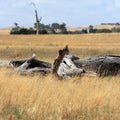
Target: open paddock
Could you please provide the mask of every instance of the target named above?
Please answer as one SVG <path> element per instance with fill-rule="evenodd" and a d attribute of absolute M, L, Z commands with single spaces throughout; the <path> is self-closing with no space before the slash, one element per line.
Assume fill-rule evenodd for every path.
<path fill-rule="evenodd" d="M 17 74 L 9 75 L 9 69 L 4 68 L 0 70 L 0 119 L 3 120 L 19 120 L 17 119 L 24 120 L 119 120 L 120 118 L 120 76 L 108 77 L 102 78 L 91 76 L 85 76 L 72 78 L 71 80 L 60 80 L 52 75 L 44 76 L 37 74 L 34 76 L 21 76 Z M 33 52 L 37 55 L 38 59 L 46 61 L 53 63 L 54 60 L 58 54 L 58 50 L 69 44 L 70 52 L 79 57 L 84 58 L 96 55 L 120 55 L 120 34 L 93 34 L 87 35 L 39 35 L 38 36 L 32 35 L 0 35 L 0 60 L 7 60 L 22 59 L 31 56 Z"/>
<path fill-rule="evenodd" d="M 120 34 L 92 34 L 86 35 L 88 34 L 84 35 L 36 35 L 0 35 L 0 58 L 3 59 L 17 59 L 29 57 L 33 52 L 37 55 L 39 59 L 50 61 L 55 58 L 57 54 L 59 49 L 65 47 L 63 46 L 68 45 L 70 49 L 71 52 L 75 55 L 81 58 L 83 58 L 96 55 L 120 55 Z"/>

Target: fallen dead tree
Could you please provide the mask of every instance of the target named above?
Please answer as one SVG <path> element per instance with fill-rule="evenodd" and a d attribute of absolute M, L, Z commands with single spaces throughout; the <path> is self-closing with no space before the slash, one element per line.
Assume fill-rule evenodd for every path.
<path fill-rule="evenodd" d="M 76 67 L 76 66 L 73 62 L 72 60 L 77 60 L 78 58 L 74 56 L 72 56 L 69 52 L 68 46 L 67 46 L 61 50 L 59 50 L 59 54 L 57 58 L 55 59 L 54 64 L 51 64 L 47 62 L 41 61 L 40 61 L 34 58 L 36 57 L 35 54 L 31 55 L 33 56 L 25 60 L 16 60 L 10 61 L 9 66 L 15 67 L 15 72 L 19 72 L 20 74 L 24 74 L 24 75 L 38 72 L 41 73 L 45 74 L 50 73 L 57 75 L 59 77 L 65 78 L 77 75 L 80 75 L 85 72 L 83 69 Z"/>
<path fill-rule="evenodd" d="M 68 77 L 77 76 L 75 75 L 80 76 L 81 76 L 81 74 L 85 73 L 84 69 L 83 69 L 76 67 L 77 66 L 73 63 L 74 59 L 75 61 L 77 57 L 76 57 L 71 54 L 70 53 L 68 47 L 67 45 L 66 47 L 61 50 L 59 50 L 59 54 L 57 58 L 55 60 L 53 66 L 53 70 L 52 68 L 53 74 L 59 75 L 58 76 L 63 78 L 64 76 L 64 78 Z"/>
<path fill-rule="evenodd" d="M 53 72 L 52 71 L 52 64 L 51 64 L 47 62 L 40 61 L 36 59 L 35 60 L 36 55 L 34 53 L 31 57 L 25 60 L 16 60 L 10 61 L 9 66 L 16 68 L 14 70 L 14 72 L 17 72 L 23 75 L 31 74 L 36 73 L 36 72 L 45 74 Z"/>
<path fill-rule="evenodd" d="M 88 58 L 82 60 L 77 57 L 72 55 L 69 51 L 68 46 L 67 46 L 61 50 L 59 50 L 59 53 L 53 64 L 46 62 L 38 60 L 35 58 L 36 56 L 35 54 L 31 55 L 33 56 L 29 58 L 24 60 L 13 60 L 9 62 L 9 66 L 11 66 L 14 68 L 14 72 L 18 72 L 21 74 L 27 74 L 36 73 L 36 72 L 45 74 L 50 73 L 51 73 L 63 78 L 64 77 L 69 77 L 79 75 L 80 77 L 82 73 L 83 74 L 94 72 L 98 74 L 100 76 L 117 75 L 120 73 L 120 56 L 95 56 Z"/>
<path fill-rule="evenodd" d="M 95 72 L 100 76 L 116 75 L 120 74 L 120 56 L 106 55 L 108 56 L 95 56 L 81 60 L 77 60 L 73 61 L 75 65 L 79 68 L 81 68 L 85 70 L 86 71 L 91 71 Z"/>

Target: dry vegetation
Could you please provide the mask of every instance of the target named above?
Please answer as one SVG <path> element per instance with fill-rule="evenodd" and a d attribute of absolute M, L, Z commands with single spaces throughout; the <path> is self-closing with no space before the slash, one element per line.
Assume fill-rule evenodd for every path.
<path fill-rule="evenodd" d="M 80 78 L 75 77 L 70 80 L 59 80 L 55 77 L 51 75 L 45 76 L 38 75 L 32 76 L 23 76 L 6 74 L 6 68 L 0 70 L 0 120 L 15 120 L 19 119 L 24 120 L 119 120 L 120 118 L 120 76 L 112 77 L 100 78 L 96 77 L 84 76 Z M 0 35 L 0 59 L 19 59 L 29 57 L 33 52 L 37 54 L 38 58 L 42 60 L 45 60 L 52 63 L 58 52 L 58 49 L 63 47 L 67 44 L 70 46 L 71 52 L 78 56 L 82 58 L 95 55 L 106 54 L 120 55 L 120 34 L 98 34 L 92 35 L 61 35 L 25 36 L 20 36 Z"/>
<path fill-rule="evenodd" d="M 120 34 L 91 34 L 89 35 L 51 35 L 35 36 L 31 35 L 26 36 L 22 35 L 21 36 L 13 35 L 15 36 L 5 35 L 1 35 L 0 38 L 0 58 L 3 59 L 18 59 L 22 58 L 29 57 L 33 52 L 36 53 L 39 59 L 44 59 L 50 61 L 51 61 L 56 57 L 59 48 L 63 48 L 65 45 L 69 45 L 71 52 L 81 58 L 88 57 L 88 56 L 108 54 L 120 55 Z"/>
<path fill-rule="evenodd" d="M 10 32 L 12 28 L 13 27 L 8 27 L 10 28 L 0 28 L 0 35 L 6 35 L 10 34 Z"/>
<path fill-rule="evenodd" d="M 118 25 L 94 25 L 94 27 L 93 25 L 94 29 L 107 29 L 112 30 L 114 28 L 119 28 L 120 26 Z M 74 31 L 72 32 L 77 31 L 82 31 L 82 29 L 88 29 L 89 27 L 90 26 L 87 26 L 83 27 L 77 27 L 79 28 L 67 27 L 68 32 L 69 31 Z"/>

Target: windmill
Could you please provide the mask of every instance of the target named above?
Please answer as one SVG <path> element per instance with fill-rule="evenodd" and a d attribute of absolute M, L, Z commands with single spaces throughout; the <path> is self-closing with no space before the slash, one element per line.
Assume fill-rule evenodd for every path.
<path fill-rule="evenodd" d="M 35 10 L 36 23 L 36 34 L 39 34 L 39 30 L 40 30 L 39 26 L 42 19 L 42 18 L 41 16 L 39 20 L 38 17 L 38 12 L 37 14 L 36 4 L 33 2 L 31 2 L 31 6 L 32 4 Z"/>

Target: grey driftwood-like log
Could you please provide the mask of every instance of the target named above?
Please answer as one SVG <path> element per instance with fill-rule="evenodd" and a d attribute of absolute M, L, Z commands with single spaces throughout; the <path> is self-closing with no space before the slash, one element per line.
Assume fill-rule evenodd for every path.
<path fill-rule="evenodd" d="M 79 59 L 80 60 L 75 60 L 73 61 L 75 65 L 79 68 L 81 68 L 85 70 L 86 71 L 93 71 L 95 72 L 100 76 L 116 75 L 120 74 L 120 56 L 106 55 L 108 56 L 95 56 L 81 60 Z"/>
<path fill-rule="evenodd" d="M 66 53 L 67 54 L 69 52 L 68 47 L 67 45 L 64 49 L 63 47 L 63 50 L 59 50 L 59 54 L 57 58 L 55 60 L 53 64 L 53 74 L 57 74 L 58 69 L 60 65 L 60 64 L 62 61 Z"/>
<path fill-rule="evenodd" d="M 14 60 L 9 62 L 9 66 L 13 66 L 15 69 L 15 71 L 19 72 L 22 74 L 28 74 L 37 72 L 42 73 L 50 73 L 55 74 L 61 77 L 65 77 L 69 76 L 70 77 L 76 75 L 80 75 L 85 73 L 85 74 L 89 72 L 94 72 L 98 74 L 100 76 L 117 75 L 119 75 L 120 73 L 120 56 L 106 55 L 108 56 L 95 56 L 88 58 L 82 59 L 82 60 L 77 57 L 72 55 L 69 51 L 68 46 L 67 46 L 61 50 L 59 50 L 59 54 L 57 58 L 55 60 L 53 64 L 46 62 L 38 60 L 35 58 L 35 54 L 33 54 L 33 56 L 27 59 L 23 60 Z M 2 62 L 0 65 L 2 66 Z M 7 63 L 8 65 L 8 62 Z"/>
<path fill-rule="evenodd" d="M 10 61 L 9 65 L 15 67 L 19 67 L 20 66 L 27 61 L 30 63 L 27 67 L 26 69 L 35 68 L 35 67 L 46 68 L 52 68 L 52 64 L 47 62 L 41 61 L 34 58 L 31 59 L 30 57 L 29 59 L 21 60 L 14 60 Z"/>
<path fill-rule="evenodd" d="M 82 73 L 86 73 L 85 72 L 83 69 L 79 68 L 77 68 L 73 62 L 73 60 L 77 60 L 78 58 L 74 56 L 72 56 L 69 52 L 68 46 L 67 46 L 61 50 L 59 50 L 59 54 L 57 58 L 55 60 L 53 66 L 53 74 L 59 75 L 57 76 L 64 78 L 62 77 L 66 78 L 78 75 L 81 76 Z"/>
<path fill-rule="evenodd" d="M 51 73 L 52 71 L 52 64 L 51 64 L 47 62 L 40 61 L 36 59 L 35 60 L 36 55 L 34 53 L 31 57 L 25 60 L 16 60 L 10 61 L 9 66 L 15 67 L 15 72 L 19 72 L 20 74 L 25 75 L 35 73 L 39 72 L 38 73 L 48 74 L 46 73 Z"/>
<path fill-rule="evenodd" d="M 78 57 L 72 56 L 73 55 L 69 53 L 69 51 L 68 46 L 67 46 L 61 50 L 59 50 L 59 54 L 57 58 L 55 60 L 53 65 L 47 62 L 40 61 L 36 59 L 35 58 L 35 54 L 31 55 L 33 56 L 25 60 L 15 60 L 14 62 L 14 60 L 9 63 L 9 65 L 15 67 L 15 72 L 19 72 L 20 74 L 24 74 L 24 75 L 37 72 L 43 73 L 47 74 L 45 73 L 51 73 L 55 74 L 60 77 L 65 78 L 72 77 L 70 76 L 80 75 L 85 72 L 83 69 L 79 68 L 77 68 L 73 62 L 73 61 L 78 59 Z"/>

